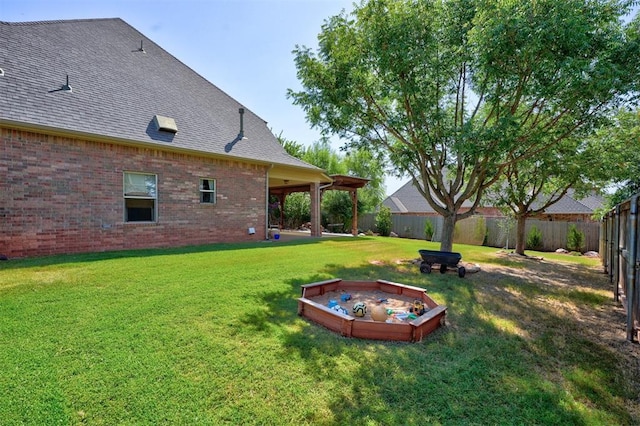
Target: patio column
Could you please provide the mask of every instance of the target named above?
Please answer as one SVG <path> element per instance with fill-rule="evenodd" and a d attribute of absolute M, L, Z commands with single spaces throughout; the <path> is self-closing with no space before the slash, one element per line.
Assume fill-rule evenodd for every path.
<path fill-rule="evenodd" d="M 283 230 L 284 228 L 284 207 L 287 195 L 288 194 L 284 193 L 282 194 L 277 196 L 280 206 L 279 230 Z"/>
<path fill-rule="evenodd" d="M 311 236 L 322 236 L 321 222 L 320 197 L 320 184 L 316 182 L 310 185 L 310 190 L 311 228 Z"/>
<path fill-rule="evenodd" d="M 357 189 L 350 191 L 350 193 L 352 204 L 352 235 L 357 237 L 358 233 L 358 214 L 357 203 L 358 199 L 357 194 Z"/>

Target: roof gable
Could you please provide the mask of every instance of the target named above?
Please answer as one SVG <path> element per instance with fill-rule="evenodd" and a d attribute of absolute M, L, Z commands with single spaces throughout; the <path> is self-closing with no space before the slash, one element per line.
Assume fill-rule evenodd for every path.
<path fill-rule="evenodd" d="M 245 139 L 239 138 L 241 104 L 119 18 L 106 19 L 18 23 L 0 23 L 0 57 L 5 75 L 0 78 L 0 122 L 19 124 L 47 129 L 59 129 L 67 132 L 161 146 L 170 149 L 185 150 L 312 169 L 319 169 L 287 154 L 263 119 L 244 107 L 243 126 Z M 177 133 L 159 130 L 154 116 L 174 119 Z M 71 90 L 61 90 L 66 83 L 67 76 Z"/>

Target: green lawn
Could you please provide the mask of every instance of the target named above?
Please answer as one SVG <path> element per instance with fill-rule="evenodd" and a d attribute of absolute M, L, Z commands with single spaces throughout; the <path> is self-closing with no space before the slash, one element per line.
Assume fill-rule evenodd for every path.
<path fill-rule="evenodd" d="M 0 261 L 0 424 L 261 424 L 419 425 L 426 424 L 638 424 L 640 397 L 637 379 L 630 367 L 638 347 L 624 342 L 624 320 L 596 260 L 544 254 L 544 263 L 497 255 L 493 248 L 456 246 L 466 260 L 487 268 L 460 280 L 455 273 L 422 275 L 415 265 L 397 261 L 416 258 L 419 247 L 437 249 L 437 244 L 414 240 L 364 237 L 123 252 Z M 447 325 L 416 344 L 344 339 L 296 315 L 301 284 L 332 278 L 383 279 L 424 287 L 437 302 L 448 306 Z M 600 331 L 584 325 L 590 314 L 597 317 L 612 337 L 603 340 Z"/>

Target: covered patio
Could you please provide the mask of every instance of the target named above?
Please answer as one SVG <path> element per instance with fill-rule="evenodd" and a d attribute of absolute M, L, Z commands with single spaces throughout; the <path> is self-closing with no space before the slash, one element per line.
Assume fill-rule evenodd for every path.
<path fill-rule="evenodd" d="M 325 191 L 332 190 L 348 191 L 352 202 L 352 217 L 351 234 L 355 236 L 358 234 L 358 225 L 357 220 L 358 216 L 357 203 L 358 199 L 357 190 L 365 186 L 370 180 L 365 178 L 343 175 L 329 175 L 330 182 L 320 183 L 315 182 L 294 184 L 289 180 L 283 180 L 282 185 L 269 186 L 269 197 L 273 196 L 278 199 L 281 210 L 281 212 L 278 224 L 270 224 L 270 227 L 277 226 L 281 231 L 284 227 L 284 206 L 288 195 L 297 192 L 306 192 L 310 193 L 311 199 L 311 219 L 310 236 L 322 236 L 323 232 L 320 208 L 323 195 Z"/>

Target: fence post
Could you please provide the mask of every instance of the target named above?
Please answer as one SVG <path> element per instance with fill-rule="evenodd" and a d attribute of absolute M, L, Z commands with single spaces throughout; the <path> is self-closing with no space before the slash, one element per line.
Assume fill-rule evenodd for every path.
<path fill-rule="evenodd" d="M 600 251 L 602 259 L 602 265 L 604 268 L 604 273 L 609 275 L 609 253 L 607 249 L 609 248 L 609 227 L 607 226 L 609 222 L 606 214 L 602 219 L 602 223 L 600 225 Z"/>
<path fill-rule="evenodd" d="M 626 245 L 627 249 L 626 282 L 625 294 L 627 301 L 627 307 L 628 309 L 626 330 L 627 328 L 627 340 L 633 341 L 633 334 L 635 314 L 635 291 L 636 263 L 637 259 L 636 252 L 637 225 L 638 199 L 637 194 L 631 198 L 628 222 L 627 241 Z"/>
<path fill-rule="evenodd" d="M 619 290 L 618 286 L 619 280 L 619 266 L 621 253 L 619 237 L 620 233 L 620 205 L 617 205 L 615 209 L 614 222 L 612 244 L 612 249 L 613 281 L 611 282 L 615 283 L 614 290 L 614 300 L 619 302 Z"/>

